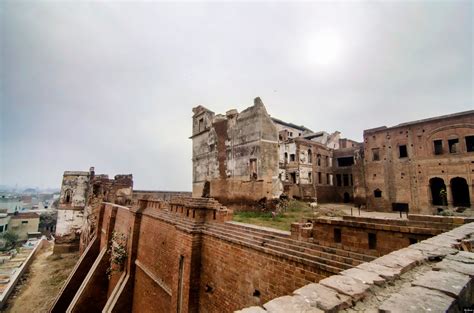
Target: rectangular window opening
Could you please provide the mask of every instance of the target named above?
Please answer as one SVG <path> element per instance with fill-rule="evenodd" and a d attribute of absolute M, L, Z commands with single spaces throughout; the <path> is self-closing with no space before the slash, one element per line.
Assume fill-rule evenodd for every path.
<path fill-rule="evenodd" d="M 380 155 L 379 148 L 376 148 L 372 149 L 372 160 L 375 161 L 379 161 L 380 159 Z"/>
<path fill-rule="evenodd" d="M 341 186 L 342 185 L 342 181 L 341 176 L 340 174 L 336 174 L 336 182 L 337 186 Z"/>
<path fill-rule="evenodd" d="M 349 186 L 349 178 L 348 174 L 343 174 L 343 185 L 345 186 Z"/>
<path fill-rule="evenodd" d="M 466 147 L 466 151 L 469 152 L 474 152 L 474 136 L 466 136 L 465 139 Z"/>
<path fill-rule="evenodd" d="M 448 140 L 449 153 L 457 153 L 459 152 L 458 147 L 459 143 L 459 139 L 455 138 L 457 139 L 452 139 Z"/>
<path fill-rule="evenodd" d="M 340 243 L 342 242 L 341 229 L 337 228 L 334 228 L 334 242 L 336 243 Z"/>
<path fill-rule="evenodd" d="M 294 172 L 292 173 L 290 173 L 291 182 L 294 184 L 296 184 L 296 173 Z"/>
<path fill-rule="evenodd" d="M 439 155 L 443 154 L 443 149 L 442 140 L 435 140 L 433 141 L 434 149 L 434 153 L 435 155 Z"/>
<path fill-rule="evenodd" d="M 198 130 L 199 132 L 203 130 L 204 130 L 204 119 L 202 118 L 200 118 L 198 124 Z"/>
<path fill-rule="evenodd" d="M 348 157 L 345 157 L 337 158 L 338 165 L 339 167 L 343 167 L 352 166 L 354 163 L 354 157 L 352 156 Z"/>
<path fill-rule="evenodd" d="M 369 249 L 376 249 L 377 245 L 377 241 L 376 234 L 374 233 L 368 233 L 368 239 Z"/>
<path fill-rule="evenodd" d="M 399 158 L 406 158 L 408 157 L 407 146 L 405 145 L 400 145 L 399 148 Z"/>

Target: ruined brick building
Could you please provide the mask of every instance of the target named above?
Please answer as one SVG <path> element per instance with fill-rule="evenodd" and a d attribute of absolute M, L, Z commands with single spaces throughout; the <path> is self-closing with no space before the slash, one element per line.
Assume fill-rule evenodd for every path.
<path fill-rule="evenodd" d="M 189 192 L 155 191 L 151 191 L 133 190 L 133 178 L 131 174 L 123 174 L 115 175 L 113 179 L 104 174 L 95 174 L 95 170 L 92 166 L 89 171 L 64 171 L 59 200 L 57 225 L 55 235 L 55 252 L 60 253 L 64 251 L 80 249 L 81 253 L 85 249 L 94 235 L 97 227 L 100 206 L 104 202 L 112 202 L 121 205 L 129 205 L 133 202 L 151 197 L 164 200 L 177 196 L 190 196 Z"/>
<path fill-rule="evenodd" d="M 79 249 L 79 245 L 84 249 L 88 244 L 95 231 L 97 224 L 97 218 L 98 214 L 97 209 L 98 205 L 104 201 L 111 201 L 123 204 L 130 204 L 132 197 L 133 180 L 131 174 L 125 175 L 116 175 L 113 179 L 109 179 L 107 174 L 96 175 L 94 167 L 91 167 L 89 171 L 64 171 L 59 200 L 57 225 L 55 235 L 56 239 L 55 252 Z"/>
<path fill-rule="evenodd" d="M 470 207 L 474 200 L 474 111 L 470 111 L 400 124 L 392 127 L 381 127 L 364 131 L 364 163 L 366 199 L 369 207 L 381 210 L 390 210 L 397 208 L 415 210 L 426 213 L 432 213 L 426 208 L 445 205 Z"/>
<path fill-rule="evenodd" d="M 363 143 L 340 137 L 340 133 L 315 132 L 310 129 L 270 117 L 260 98 L 256 98 L 254 105 L 239 113 L 235 110 L 229 110 L 224 117 L 200 106 L 193 109 L 193 196 L 210 196 L 236 208 L 257 201 L 276 199 L 282 196 L 326 202 L 354 202 L 373 210 L 386 211 L 399 210 L 431 214 L 434 207 L 444 205 L 469 207 L 473 201 L 474 143 L 474 111 L 470 111 L 387 127 L 365 130 Z"/>

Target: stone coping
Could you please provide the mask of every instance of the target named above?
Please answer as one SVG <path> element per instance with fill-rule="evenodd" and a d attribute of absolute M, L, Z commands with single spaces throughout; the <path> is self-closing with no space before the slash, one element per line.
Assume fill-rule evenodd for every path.
<path fill-rule="evenodd" d="M 407 226 L 385 223 L 389 221 L 395 221 L 388 219 L 374 219 L 374 222 L 369 221 L 365 221 L 347 220 L 340 218 L 318 218 L 313 221 L 315 226 L 317 229 L 317 224 L 327 224 L 341 226 L 354 227 L 358 227 L 366 229 L 370 229 L 386 231 L 391 231 L 407 233 L 436 235 L 442 233 L 443 229 L 436 228 L 432 228 L 429 223 L 424 227 L 417 226 L 413 226 L 407 223 Z M 373 223 L 377 221 L 380 221 L 380 223 Z"/>
<path fill-rule="evenodd" d="M 244 223 L 232 221 L 228 221 L 225 223 L 229 224 L 236 225 L 251 229 L 267 231 L 268 232 L 275 233 L 279 234 L 283 236 L 290 236 L 291 234 L 291 232 L 268 227 L 255 225 Z"/>
<path fill-rule="evenodd" d="M 474 223 L 469 223 L 447 232 L 402 249 L 390 253 L 386 255 L 324 279 L 317 283 L 313 283 L 296 290 L 292 294 L 274 299 L 266 303 L 261 307 L 249 307 L 236 312 L 246 313 L 283 312 L 335 312 L 354 307 L 363 300 L 368 300 L 379 290 L 383 290 L 389 287 L 388 282 L 395 283 L 400 280 L 400 276 L 423 267 L 425 268 L 421 275 L 412 280 L 407 287 L 394 292 L 380 303 L 373 304 L 381 312 L 456 312 L 473 303 L 474 253 L 467 251 L 460 251 L 461 247 L 474 242 Z"/>

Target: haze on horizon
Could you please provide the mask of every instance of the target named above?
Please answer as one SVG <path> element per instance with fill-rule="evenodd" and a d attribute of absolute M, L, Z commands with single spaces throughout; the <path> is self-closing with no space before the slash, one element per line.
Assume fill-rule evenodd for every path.
<path fill-rule="evenodd" d="M 260 96 L 272 116 L 315 130 L 342 131 L 342 136 L 361 141 L 364 129 L 468 110 L 473 108 L 473 4 L 469 1 L 352 2 L 274 3 L 215 2 L 211 3 L 2 1 L 0 5 L 0 184 L 59 188 L 64 170 L 86 170 L 95 165 L 97 174 L 133 173 L 135 189 L 191 190 L 191 108 L 200 104 L 220 114 L 234 107 L 240 111 L 251 105 L 255 96 Z"/>

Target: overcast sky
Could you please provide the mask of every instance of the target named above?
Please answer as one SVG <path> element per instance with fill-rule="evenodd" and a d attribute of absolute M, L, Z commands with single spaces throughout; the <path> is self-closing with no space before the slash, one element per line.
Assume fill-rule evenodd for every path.
<path fill-rule="evenodd" d="M 93 165 L 100 174 L 133 173 L 135 189 L 191 190 L 191 107 L 201 104 L 217 113 L 223 113 L 232 107 L 241 110 L 253 104 L 254 97 L 260 96 L 272 116 L 317 130 L 341 131 L 343 136 L 362 141 L 363 129 L 473 109 L 473 6 L 471 1 L 337 2 L 291 3 L 228 3 L 88 2 L 31 1 L 27 2 L 2 0 L 0 8 L 0 184 L 60 187 L 63 170 L 86 170 Z"/>

